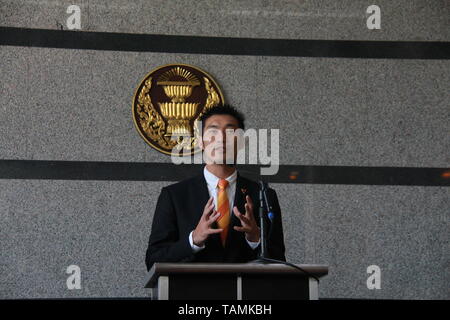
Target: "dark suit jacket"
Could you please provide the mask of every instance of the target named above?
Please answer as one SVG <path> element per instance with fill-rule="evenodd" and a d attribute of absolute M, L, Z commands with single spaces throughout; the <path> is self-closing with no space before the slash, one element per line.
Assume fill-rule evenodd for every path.
<path fill-rule="evenodd" d="M 220 262 L 233 263 L 246 262 L 256 259 L 261 248 L 252 249 L 245 240 L 245 233 L 233 230 L 233 226 L 241 226 L 240 220 L 233 214 L 225 247 L 221 244 L 219 234 L 210 235 L 205 244 L 205 248 L 199 252 L 194 254 L 189 242 L 189 234 L 196 228 L 204 209 L 205 205 L 209 198 L 207 184 L 203 172 L 198 175 L 163 188 L 157 202 L 146 257 L 146 264 L 148 271 L 155 262 Z M 268 196 L 272 206 L 275 217 L 272 223 L 268 222 L 267 247 L 268 257 L 285 261 L 285 250 L 281 214 L 277 196 L 273 189 L 268 189 Z M 259 184 L 243 177 L 238 171 L 234 204 L 241 213 L 245 213 L 245 195 L 249 194 L 254 204 L 254 215 L 259 226 Z"/>

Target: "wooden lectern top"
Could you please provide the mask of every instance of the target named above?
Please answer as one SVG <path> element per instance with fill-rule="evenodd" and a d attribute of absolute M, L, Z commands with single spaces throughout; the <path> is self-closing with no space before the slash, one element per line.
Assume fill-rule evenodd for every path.
<path fill-rule="evenodd" d="M 268 264 L 246 263 L 155 263 L 148 273 L 145 282 L 145 288 L 152 288 L 156 286 L 158 277 L 171 274 L 206 274 L 210 273 L 219 274 L 236 274 L 240 275 L 247 274 L 291 274 L 308 275 L 297 268 L 282 264 Z M 324 276 L 328 274 L 328 266 L 324 265 L 296 264 L 296 265 L 317 278 Z"/>

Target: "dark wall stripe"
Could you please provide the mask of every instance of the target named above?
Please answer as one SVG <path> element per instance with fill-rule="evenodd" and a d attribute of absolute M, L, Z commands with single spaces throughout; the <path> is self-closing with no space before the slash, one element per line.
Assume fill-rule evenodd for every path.
<path fill-rule="evenodd" d="M 291 39 L 264 39 L 217 37 L 185 36 L 137 34 L 97 32 L 33 29 L 6 27 L 0 27 L 0 45 L 55 48 L 150 52 L 202 54 L 275 56 L 318 57 L 347 58 L 377 58 L 400 59 L 450 59 L 450 42 L 384 41 L 299 40 Z"/>
<path fill-rule="evenodd" d="M 175 165 L 171 163 L 104 162 L 64 161 L 14 160 L 0 160 L 0 179 L 40 179 L 63 180 L 100 180 L 123 181 L 179 181 L 202 171 L 203 165 Z M 424 168 L 402 167 L 366 167 L 344 166 L 320 166 L 282 165 L 276 175 L 263 177 L 267 182 L 278 183 L 340 184 L 355 185 L 393 185 L 416 186 L 450 186 L 450 168 Z M 243 175 L 255 180 L 259 179 L 255 172 L 259 172 L 259 167 L 255 165 L 241 165 L 237 167 Z"/>

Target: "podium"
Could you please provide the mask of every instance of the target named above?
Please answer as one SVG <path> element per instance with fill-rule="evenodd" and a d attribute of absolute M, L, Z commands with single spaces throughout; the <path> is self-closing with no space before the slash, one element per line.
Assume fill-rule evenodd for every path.
<path fill-rule="evenodd" d="M 280 264 L 225 263 L 155 263 L 147 275 L 144 287 L 152 289 L 152 299 L 159 300 L 318 300 L 318 283 L 317 279 L 328 274 L 328 266 L 322 265 L 297 265 L 308 273 L 305 273 L 291 266 Z"/>

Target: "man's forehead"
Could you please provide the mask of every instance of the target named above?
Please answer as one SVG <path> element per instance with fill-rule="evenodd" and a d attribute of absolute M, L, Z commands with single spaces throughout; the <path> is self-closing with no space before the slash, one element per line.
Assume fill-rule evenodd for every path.
<path fill-rule="evenodd" d="M 238 126 L 238 121 L 233 116 L 227 115 L 213 115 L 206 120 L 205 126 L 207 127 L 213 125 L 221 125 L 226 126 L 230 125 L 234 126 Z"/>

